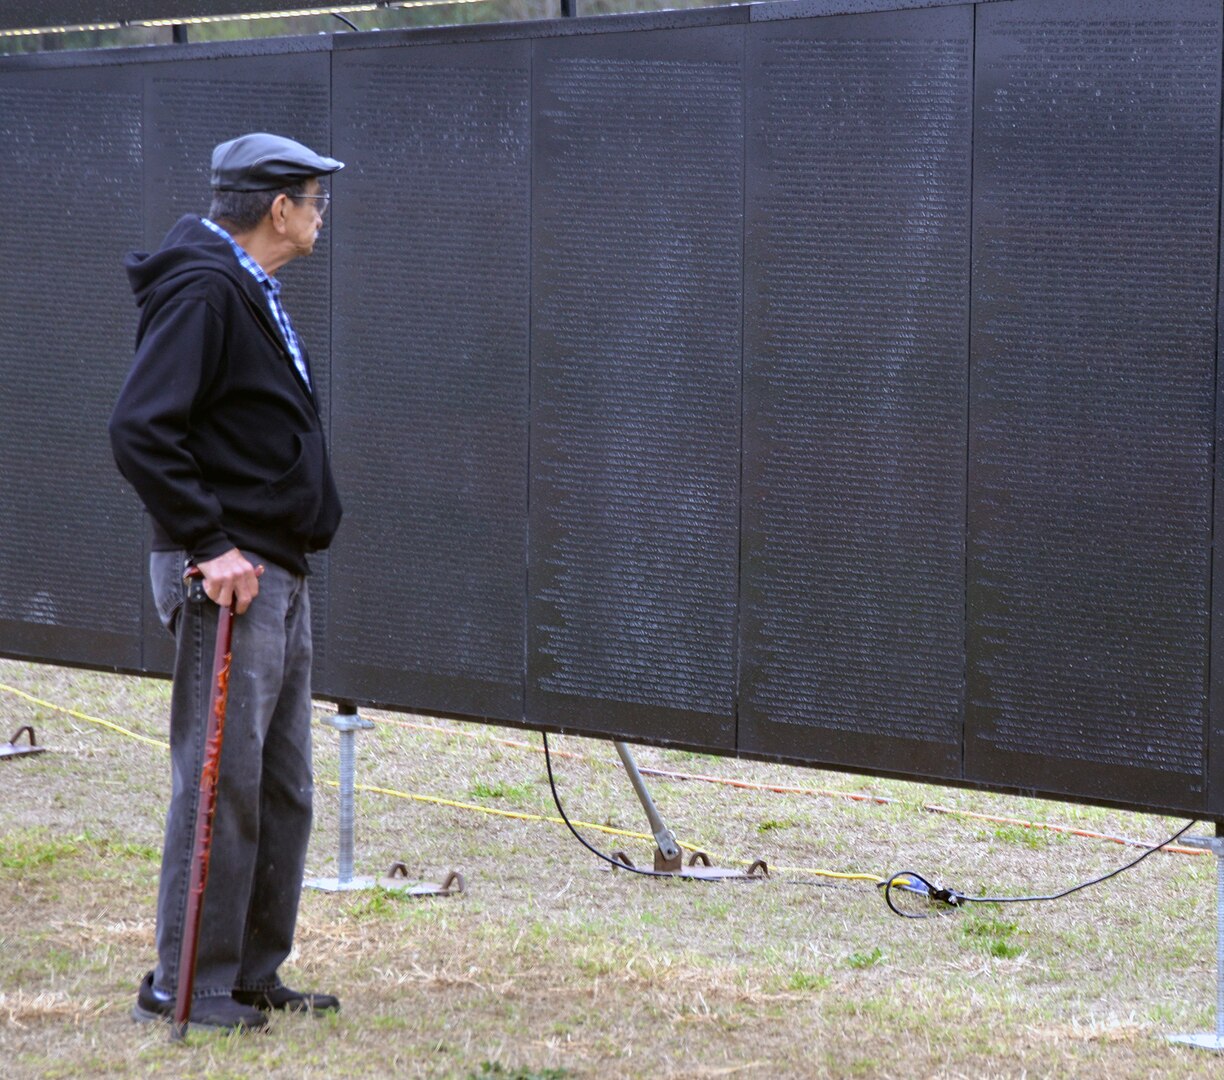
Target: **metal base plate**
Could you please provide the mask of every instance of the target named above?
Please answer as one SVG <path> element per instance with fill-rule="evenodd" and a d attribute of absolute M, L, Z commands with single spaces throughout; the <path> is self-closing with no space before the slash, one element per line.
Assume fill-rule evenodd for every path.
<path fill-rule="evenodd" d="M 711 866 L 691 865 L 672 872 L 676 877 L 691 878 L 703 880 L 764 880 L 766 875 L 759 873 L 751 873 L 741 870 Z"/>
<path fill-rule="evenodd" d="M 1224 1051 L 1224 1035 L 1212 1034 L 1181 1034 L 1168 1036 L 1168 1041 L 1216 1051 Z"/>
<path fill-rule="evenodd" d="M 374 879 L 369 877 L 356 877 L 345 881 L 335 878 L 328 878 L 308 879 L 304 881 L 304 887 L 323 891 L 336 892 L 357 891 L 371 889 L 376 885 Z"/>
<path fill-rule="evenodd" d="M 703 850 L 692 853 L 688 865 L 680 865 L 678 860 L 667 860 L 656 849 L 655 864 L 655 875 L 660 876 L 670 876 L 702 880 L 763 880 L 769 877 L 768 867 L 764 860 L 757 860 L 746 871 L 712 866 L 708 855 Z M 617 863 L 633 870 L 634 864 L 623 851 L 614 851 L 611 856 L 611 869 L 615 871 Z"/>
<path fill-rule="evenodd" d="M 10 743 L 0 744 L 0 759 L 44 753 L 47 748 L 42 746 L 20 746 Z"/>
<path fill-rule="evenodd" d="M 42 753 L 46 751 L 46 747 L 37 745 L 33 728 L 27 725 L 19 728 L 7 743 L 0 744 L 0 759 Z M 17 740 L 25 733 L 28 737 L 28 745 L 19 745 Z"/>

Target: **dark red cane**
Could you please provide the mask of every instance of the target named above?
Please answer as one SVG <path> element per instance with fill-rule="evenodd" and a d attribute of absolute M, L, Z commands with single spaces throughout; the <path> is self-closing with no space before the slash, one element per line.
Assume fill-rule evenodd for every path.
<path fill-rule="evenodd" d="M 233 605 L 220 609 L 215 649 L 203 764 L 200 777 L 187 902 L 180 956 L 172 1039 L 182 1039 L 187 1031 L 193 988 L 204 893 L 208 875 L 222 744 L 223 739 L 230 667 L 232 657 Z M 202 577 L 200 571 L 193 567 L 188 572 L 188 578 Z"/>

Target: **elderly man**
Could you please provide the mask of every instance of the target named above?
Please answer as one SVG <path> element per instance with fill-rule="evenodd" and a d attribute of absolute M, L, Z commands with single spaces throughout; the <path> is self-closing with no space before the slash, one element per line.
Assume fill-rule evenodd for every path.
<path fill-rule="evenodd" d="M 234 605 L 233 657 L 209 876 L 204 898 L 190 1023 L 235 1031 L 265 1027 L 267 1010 L 320 1011 L 339 1009 L 335 996 L 290 990 L 277 973 L 292 947 L 311 820 L 311 635 L 306 554 L 329 546 L 342 512 L 328 460 L 309 358 L 281 303 L 276 271 L 313 250 L 329 202 L 319 180 L 344 166 L 288 138 L 255 132 L 218 145 L 212 156 L 213 199 L 208 218 L 186 215 L 171 229 L 157 253 L 128 255 L 127 269 L 140 311 L 135 360 L 109 422 L 115 460 L 151 515 L 151 579 L 158 615 L 177 640 L 171 711 L 172 797 L 167 817 L 157 913 L 157 967 L 143 978 L 132 1015 L 140 1021 L 172 1018 L 185 916 L 194 821 L 211 680 L 211 658 L 220 607 Z"/>

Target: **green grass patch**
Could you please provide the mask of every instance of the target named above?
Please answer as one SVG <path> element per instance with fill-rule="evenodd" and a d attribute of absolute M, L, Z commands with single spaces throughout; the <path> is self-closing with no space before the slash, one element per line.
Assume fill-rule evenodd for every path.
<path fill-rule="evenodd" d="M 991 914 L 983 915 L 971 914 L 962 926 L 962 934 L 971 944 L 996 958 L 1009 959 L 1020 955 L 1026 950 L 1018 939 L 1022 936 L 1017 923 L 998 918 Z"/>
<path fill-rule="evenodd" d="M 979 834 L 980 839 L 993 839 L 1003 843 L 1034 849 L 1041 849 L 1049 846 L 1054 838 L 1066 838 L 1045 829 L 1008 824 L 1001 824 L 994 827 L 989 833 Z"/>
<path fill-rule="evenodd" d="M 74 858 L 81 853 L 81 844 L 77 839 L 53 837 L 40 830 L 24 830 L 15 834 L 0 837 L 0 868 L 21 871 L 28 871 L 36 868 L 47 867 L 66 858 Z"/>
<path fill-rule="evenodd" d="M 786 985 L 791 990 L 803 992 L 820 991 L 827 989 L 831 984 L 831 979 L 825 975 L 797 971 L 791 975 Z"/>
<path fill-rule="evenodd" d="M 524 784 L 510 784 L 500 781 L 491 784 L 480 781 L 476 781 L 469 790 L 469 797 L 480 799 L 521 799 L 531 794 L 531 786 Z"/>
<path fill-rule="evenodd" d="M 45 828 L 26 828 L 0 837 L 0 868 L 26 872 L 40 868 L 49 868 L 66 859 L 89 858 L 127 858 L 156 862 L 160 861 L 160 850 L 150 845 L 113 840 L 86 832 L 71 836 L 58 836 Z"/>
<path fill-rule="evenodd" d="M 862 970 L 881 964 L 884 955 L 881 948 L 877 946 L 868 951 L 857 951 L 847 956 L 847 965 L 853 969 Z"/>
<path fill-rule="evenodd" d="M 345 915 L 354 919 L 379 919 L 401 914 L 404 902 L 410 898 L 403 891 L 387 889 L 376 885 L 371 891 L 361 893 L 359 899 L 343 908 Z"/>
<path fill-rule="evenodd" d="M 509 1068 L 499 1063 L 486 1060 L 482 1062 L 478 1071 L 469 1072 L 467 1080 L 539 1080 L 562 1080 L 573 1075 L 567 1068 L 551 1068 L 535 1069 L 520 1067 Z"/>

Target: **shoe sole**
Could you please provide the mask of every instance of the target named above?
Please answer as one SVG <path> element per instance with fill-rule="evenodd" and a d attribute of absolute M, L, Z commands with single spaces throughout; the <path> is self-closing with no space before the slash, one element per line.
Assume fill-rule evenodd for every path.
<path fill-rule="evenodd" d="M 135 1004 L 131 1011 L 131 1018 L 138 1023 L 144 1023 L 161 1022 L 168 1023 L 172 1022 L 172 1017 L 164 1013 L 151 1011 L 146 1009 L 139 1004 Z"/>
<path fill-rule="evenodd" d="M 203 1022 L 189 1020 L 187 1027 L 188 1032 L 204 1032 L 227 1031 L 252 1032 L 265 1030 L 268 1025 L 266 1019 L 263 1024 L 211 1024 Z M 137 1003 L 132 1009 L 130 1015 L 135 1022 L 143 1024 L 152 1023 L 163 1023 L 169 1025 L 173 1024 L 173 1017 L 167 1014 L 146 1009 Z"/>
<path fill-rule="evenodd" d="M 266 1015 L 276 1012 L 301 1015 L 306 1014 L 321 1016 L 338 1012 L 342 1009 L 338 1000 L 335 1004 L 315 1005 L 300 1001 L 286 1003 L 278 1005 L 265 1001 L 257 1000 L 244 1000 L 235 997 L 241 1004 L 258 1009 Z"/>

